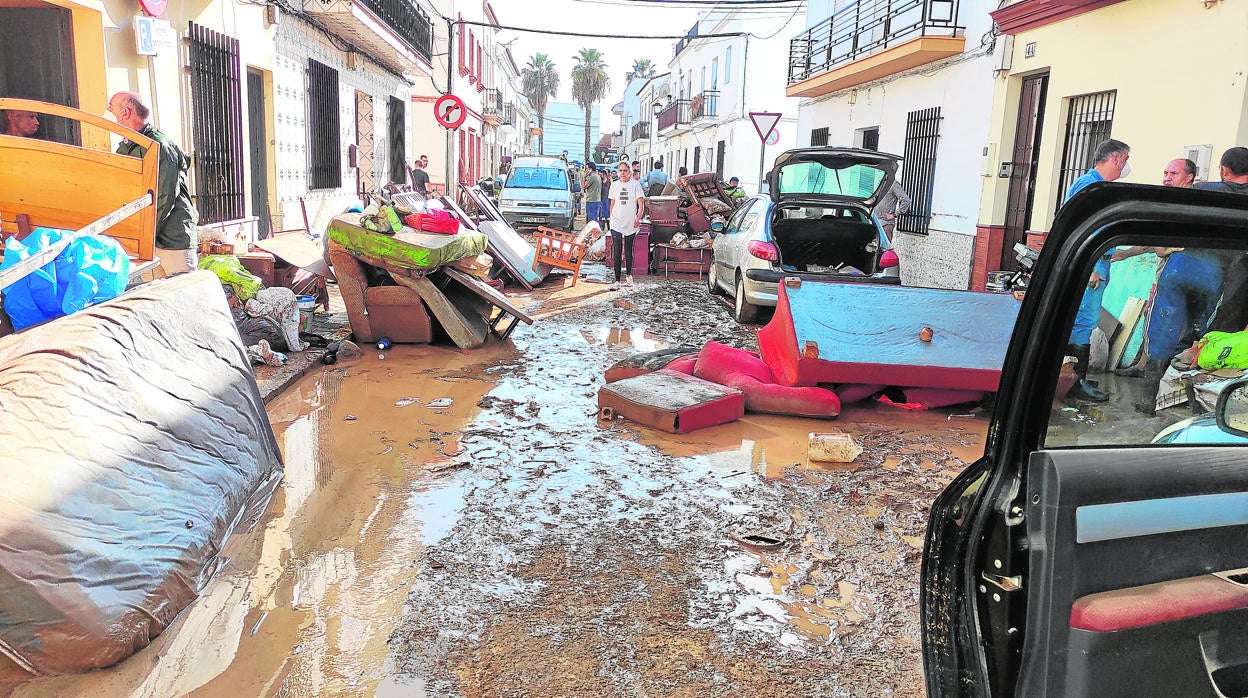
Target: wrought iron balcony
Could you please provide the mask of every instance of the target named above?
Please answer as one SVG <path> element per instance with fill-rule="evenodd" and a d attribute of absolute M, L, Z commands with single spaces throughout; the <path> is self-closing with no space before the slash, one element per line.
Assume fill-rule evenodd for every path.
<path fill-rule="evenodd" d="M 645 121 L 640 121 L 631 127 L 631 140 L 634 141 L 650 138 L 650 130 L 651 122 L 647 120 Z"/>
<path fill-rule="evenodd" d="M 686 99 L 673 100 L 671 104 L 656 115 L 656 119 L 659 133 L 685 125 L 690 124 L 690 100 Z"/>
<path fill-rule="evenodd" d="M 690 102 L 690 107 L 692 119 L 695 122 L 701 119 L 718 117 L 718 105 L 719 91 L 715 90 L 704 91 L 693 98 Z"/>
<path fill-rule="evenodd" d="M 514 104 L 509 102 L 504 105 L 501 115 L 501 125 L 515 126 L 517 122 L 516 112 L 516 108 Z"/>
<path fill-rule="evenodd" d="M 496 126 L 500 122 L 504 108 L 501 92 L 497 89 L 493 88 L 489 88 L 483 90 L 482 105 L 482 115 L 494 121 Z"/>
<path fill-rule="evenodd" d="M 419 5 L 411 0 L 356 0 L 373 12 L 392 29 L 412 48 L 427 61 L 432 59 L 432 25 L 428 16 Z"/>
<path fill-rule="evenodd" d="M 427 70 L 432 57 L 433 27 L 429 17 L 414 0 L 303 0 L 302 8 L 326 28 L 366 50 L 374 57 L 400 70 L 419 68 L 418 59 L 424 63 L 423 70 Z"/>
<path fill-rule="evenodd" d="M 837 11 L 830 17 L 791 40 L 788 81 L 791 85 L 918 37 L 958 37 L 964 28 L 958 24 L 959 0 L 861 0 Z"/>

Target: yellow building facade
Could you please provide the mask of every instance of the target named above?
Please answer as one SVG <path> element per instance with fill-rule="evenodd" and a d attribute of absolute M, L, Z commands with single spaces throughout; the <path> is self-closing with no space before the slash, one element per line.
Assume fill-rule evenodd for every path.
<path fill-rule="evenodd" d="M 998 66 L 989 141 L 985 144 L 982 189 L 973 288 L 981 287 L 987 270 L 1014 268 L 1014 242 L 1041 243 L 1071 181 L 1091 167 L 1092 148 L 1110 136 L 1131 146 L 1129 183 L 1160 184 L 1163 167 L 1172 159 L 1190 157 L 1199 164 L 1198 179 L 1218 179 L 1218 158 L 1227 148 L 1248 143 L 1248 56 L 1248 4 L 1226 0 L 1020 0 L 991 13 L 1011 47 Z"/>

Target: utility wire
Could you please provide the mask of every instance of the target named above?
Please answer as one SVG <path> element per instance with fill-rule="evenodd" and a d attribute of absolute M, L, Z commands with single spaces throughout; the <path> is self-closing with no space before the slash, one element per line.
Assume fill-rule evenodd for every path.
<path fill-rule="evenodd" d="M 669 40 L 724 38 L 749 36 L 750 32 L 729 32 L 709 34 L 700 34 L 691 36 L 687 34 L 669 35 L 634 35 L 579 32 L 539 29 L 506 25 L 470 20 L 455 20 L 450 23 L 465 25 L 548 35 L 569 36 L 602 39 Z"/>

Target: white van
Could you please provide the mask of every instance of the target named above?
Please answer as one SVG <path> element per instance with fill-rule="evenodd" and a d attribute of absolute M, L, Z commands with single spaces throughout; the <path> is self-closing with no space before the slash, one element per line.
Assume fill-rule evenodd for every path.
<path fill-rule="evenodd" d="M 499 197 L 499 209 L 507 222 L 517 229 L 544 226 L 571 231 L 574 224 L 574 201 L 567 165 L 559 158 L 539 156 L 521 156 L 513 160 Z"/>

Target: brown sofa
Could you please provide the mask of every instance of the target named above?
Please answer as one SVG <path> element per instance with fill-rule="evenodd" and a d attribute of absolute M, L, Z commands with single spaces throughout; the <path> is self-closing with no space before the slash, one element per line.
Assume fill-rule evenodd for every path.
<path fill-rule="evenodd" d="M 331 245 L 329 252 L 329 260 L 337 280 L 356 342 L 373 342 L 383 336 L 400 343 L 430 343 L 432 336 L 432 327 L 428 310 L 417 293 L 403 286 L 370 286 L 362 263 L 344 250 Z"/>

